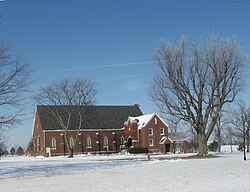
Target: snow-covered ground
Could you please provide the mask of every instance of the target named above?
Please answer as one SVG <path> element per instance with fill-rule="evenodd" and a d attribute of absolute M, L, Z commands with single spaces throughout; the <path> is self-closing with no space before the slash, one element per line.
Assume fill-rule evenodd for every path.
<path fill-rule="evenodd" d="M 93 156 L 81 155 L 71 159 L 64 157 L 52 157 L 48 158 L 40 157 L 3 157 L 0 161 L 0 191 L 6 192 L 9 191 L 37 191 L 49 192 L 52 191 L 110 191 L 114 192 L 117 191 L 121 192 L 126 191 L 180 191 L 184 192 L 207 191 L 233 192 L 237 191 L 246 192 L 250 192 L 250 153 L 247 161 L 243 161 L 243 154 L 238 152 L 220 154 L 220 158 L 202 159 L 180 159 L 180 157 L 189 155 L 191 154 L 179 155 L 152 155 L 149 162 L 146 155 L 121 155 L 99 156 Z"/>

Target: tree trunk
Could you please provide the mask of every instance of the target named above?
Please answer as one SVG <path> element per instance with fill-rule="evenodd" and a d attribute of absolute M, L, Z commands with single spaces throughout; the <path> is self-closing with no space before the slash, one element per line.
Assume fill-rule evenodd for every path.
<path fill-rule="evenodd" d="M 221 132 L 222 131 L 218 130 L 218 151 L 220 154 L 221 150 Z"/>
<path fill-rule="evenodd" d="M 205 138 L 205 133 L 198 133 L 198 155 L 201 156 L 206 156 L 207 154 L 207 142 Z"/>
<path fill-rule="evenodd" d="M 73 158 L 73 149 L 71 148 L 69 148 L 69 154 L 68 158 Z"/>
<path fill-rule="evenodd" d="M 233 148 L 232 145 L 233 145 L 232 136 L 230 132 L 230 149 L 232 154 L 233 150 Z"/>
<path fill-rule="evenodd" d="M 250 136 L 249 138 L 249 128 L 247 128 L 246 133 L 246 140 L 247 152 L 249 152 Z"/>

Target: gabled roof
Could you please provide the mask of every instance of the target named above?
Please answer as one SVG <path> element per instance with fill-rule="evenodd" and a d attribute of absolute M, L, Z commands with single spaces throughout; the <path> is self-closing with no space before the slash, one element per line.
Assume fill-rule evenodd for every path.
<path fill-rule="evenodd" d="M 189 140 L 187 138 L 184 134 L 185 133 L 177 132 L 171 132 L 173 133 L 168 133 L 168 137 L 173 141 L 184 141 L 187 140 L 185 141 Z"/>
<path fill-rule="evenodd" d="M 59 106 L 37 105 L 37 112 L 39 116 L 43 130 L 62 130 L 61 126 L 53 115 L 52 116 L 51 110 L 59 113 L 62 117 L 65 122 L 67 120 L 67 116 L 66 111 L 71 109 L 72 113 L 72 118 L 69 129 L 73 130 L 77 129 L 79 121 L 78 110 L 79 109 L 84 119 L 81 128 L 84 129 L 119 129 L 123 128 L 125 122 L 129 116 L 136 116 L 143 115 L 138 105 L 126 106 L 68 106 Z"/>
<path fill-rule="evenodd" d="M 142 128 L 147 126 L 150 121 L 151 121 L 154 116 L 157 116 L 168 128 L 168 126 L 156 113 L 152 113 L 152 114 L 143 115 L 135 117 L 129 117 L 129 120 L 137 123 L 138 127 L 138 129 L 142 129 Z"/>

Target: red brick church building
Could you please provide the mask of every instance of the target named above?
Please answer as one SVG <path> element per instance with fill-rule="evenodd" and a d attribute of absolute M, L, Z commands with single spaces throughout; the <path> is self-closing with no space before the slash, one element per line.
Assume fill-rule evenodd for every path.
<path fill-rule="evenodd" d="M 152 152 L 159 152 L 164 153 L 177 151 L 175 146 L 179 146 L 180 152 L 187 152 L 187 139 L 179 133 L 175 133 L 175 135 L 168 134 L 168 126 L 156 113 L 143 115 L 138 105 L 132 105 L 130 106 L 81 106 L 80 109 L 84 119 L 79 131 L 75 123 L 77 122 L 76 115 L 72 115 L 72 121 L 67 132 L 70 145 L 75 143 L 74 150 L 74 154 L 99 153 L 114 153 L 126 148 L 133 147 L 140 147 L 147 148 Z M 40 105 L 36 107 L 33 131 L 33 141 L 34 155 L 66 155 L 68 153 L 65 141 L 65 131 L 62 129 L 60 124 L 52 114 L 51 109 L 63 112 L 65 106 L 50 106 Z M 76 110 L 76 106 L 67 106 L 72 108 L 72 111 Z M 77 133 L 79 137 L 75 137 Z M 76 142 L 73 138 L 77 138 Z"/>

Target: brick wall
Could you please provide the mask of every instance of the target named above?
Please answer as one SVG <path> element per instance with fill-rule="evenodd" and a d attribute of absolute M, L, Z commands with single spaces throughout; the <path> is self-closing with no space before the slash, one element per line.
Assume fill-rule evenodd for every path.
<path fill-rule="evenodd" d="M 159 143 L 163 136 L 167 137 L 168 135 L 168 128 L 165 123 L 162 122 L 160 118 L 156 115 L 155 115 L 146 126 L 141 129 L 138 130 L 138 126 L 137 123 L 128 121 L 126 122 L 124 132 L 125 139 L 127 140 L 131 137 L 134 142 L 131 144 L 135 147 L 145 147 L 152 151 L 160 151 L 164 153 L 165 151 L 165 144 L 159 144 Z M 149 136 L 149 129 L 153 129 L 153 134 Z M 164 132 L 162 135 L 160 132 L 160 128 L 164 128 Z M 149 144 L 151 138 L 153 142 L 152 146 Z M 139 141 L 137 142 L 134 141 Z"/>
<path fill-rule="evenodd" d="M 68 134 L 68 141 L 71 137 L 75 140 L 77 136 L 77 139 L 76 144 L 74 148 L 74 154 L 97 153 L 103 153 L 116 152 L 120 150 L 121 142 L 121 138 L 123 135 L 123 130 L 110 130 L 106 131 L 100 130 L 96 130 L 90 131 L 86 130 L 82 130 L 78 135 L 78 138 L 77 135 L 77 131 L 69 131 Z M 66 145 L 64 135 L 65 137 L 64 131 L 46 131 L 45 134 L 46 147 L 51 147 L 51 142 L 53 137 L 56 141 L 56 148 L 51 148 L 51 155 L 64 155 L 68 154 L 67 146 Z M 104 138 L 106 137 L 108 138 L 108 142 L 107 146 L 104 146 Z M 87 147 L 87 138 L 91 138 L 91 145 Z"/>
<path fill-rule="evenodd" d="M 151 151 L 159 151 L 164 153 L 165 151 L 165 144 L 160 144 L 160 140 L 165 136 L 166 138 L 168 135 L 168 127 L 160 120 L 156 114 L 147 125 L 146 127 L 141 130 L 142 140 L 142 147 L 146 147 Z M 162 134 L 160 133 L 160 129 L 162 128 L 164 129 L 164 133 Z M 154 131 L 151 131 L 152 134 L 148 134 L 150 133 L 150 128 L 151 129 Z M 150 140 L 152 140 L 154 141 L 150 143 Z"/>
<path fill-rule="evenodd" d="M 68 139 L 73 138 L 75 142 L 76 137 L 77 139 L 74 149 L 74 154 L 99 153 L 107 153 L 116 152 L 123 148 L 124 148 L 124 144 L 128 146 L 128 139 L 132 140 L 132 146 L 137 147 L 145 147 L 154 152 L 158 151 L 164 153 L 166 152 L 166 145 L 167 143 L 171 144 L 170 151 L 173 152 L 173 144 L 167 141 L 161 145 L 160 140 L 164 137 L 168 138 L 168 128 L 166 124 L 155 114 L 147 125 L 141 129 L 138 129 L 137 123 L 129 120 L 125 123 L 123 129 L 113 130 L 81 130 L 77 137 L 77 131 L 68 131 Z M 65 141 L 65 134 L 63 130 L 59 131 L 42 131 L 42 129 L 39 117 L 36 112 L 33 130 L 33 135 L 34 155 L 45 155 L 45 149 L 50 147 L 51 155 L 64 155 L 68 154 L 67 147 Z M 104 147 L 104 140 L 105 136 L 108 140 L 108 145 Z M 184 142 L 184 151 L 187 151 L 188 142 Z M 91 140 L 91 146 L 87 146 L 87 140 L 89 137 Z M 53 149 L 52 144 L 52 139 L 54 139 L 56 145 Z M 121 142 L 121 137 L 125 138 L 123 145 Z M 150 129 L 153 129 L 152 134 L 148 134 Z M 164 128 L 164 133 L 161 133 L 161 128 Z M 150 144 L 150 139 L 152 141 Z"/>
<path fill-rule="evenodd" d="M 36 111 L 35 115 L 33 131 L 33 135 L 32 139 L 34 151 L 34 155 L 43 155 L 44 153 L 44 134 L 43 134 L 41 125 L 39 117 Z"/>

